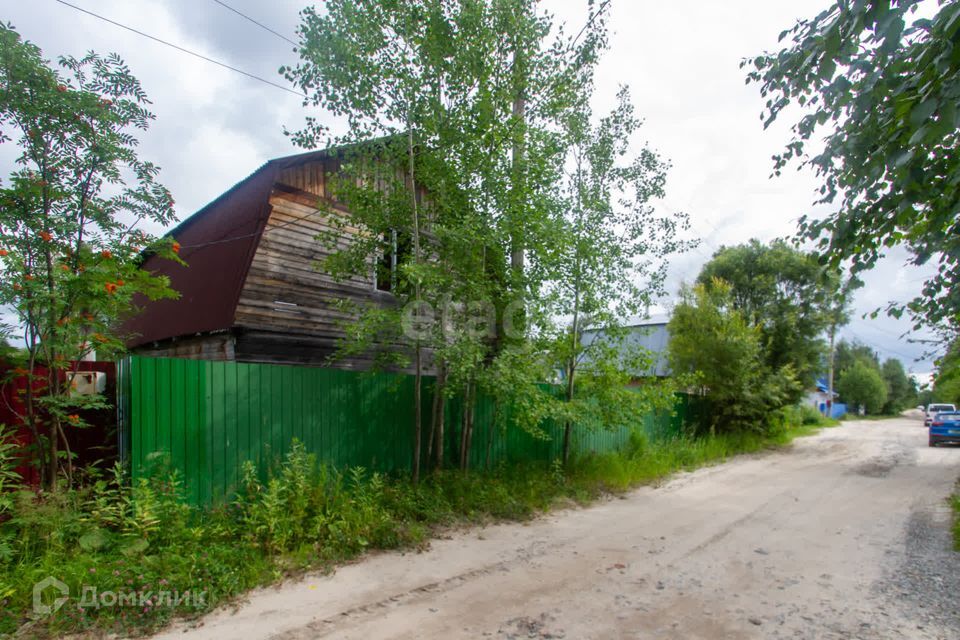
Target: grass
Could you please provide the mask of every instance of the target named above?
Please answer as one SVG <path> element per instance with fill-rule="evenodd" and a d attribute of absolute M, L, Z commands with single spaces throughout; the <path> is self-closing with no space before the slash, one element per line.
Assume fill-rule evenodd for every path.
<path fill-rule="evenodd" d="M 772 434 L 722 435 L 651 442 L 637 433 L 621 452 L 581 457 L 564 470 L 558 463 L 505 466 L 486 472 L 443 471 L 432 474 L 417 486 L 402 478 L 369 473 L 361 469 L 337 470 L 320 464 L 297 443 L 276 475 L 262 481 L 253 467 L 245 467 L 243 487 L 233 504 L 213 510 L 198 510 L 185 505 L 177 475 L 166 472 L 131 486 L 119 472 L 111 477 L 94 477 L 81 488 L 50 496 L 21 491 L 0 515 L 0 634 L 50 638 L 71 633 L 138 635 L 153 632 L 178 617 L 199 615 L 252 589 L 308 570 L 329 569 L 370 549 L 417 547 L 444 527 L 496 520 L 524 520 L 570 501 L 585 504 L 603 494 L 663 480 L 672 473 L 717 463 L 739 454 L 784 446 L 829 424 L 798 413 L 793 428 L 781 427 Z M 32 615 L 32 585 L 50 575 L 68 584 L 71 596 L 54 614 L 41 616 Z M 104 607 L 84 607 L 83 590 L 96 588 Z M 194 595 L 176 603 L 177 597 L 188 590 Z"/>
<path fill-rule="evenodd" d="M 954 519 L 953 519 L 952 532 L 955 550 L 960 552 L 960 487 L 958 487 L 956 491 L 949 499 L 950 504 L 953 510 Z"/>

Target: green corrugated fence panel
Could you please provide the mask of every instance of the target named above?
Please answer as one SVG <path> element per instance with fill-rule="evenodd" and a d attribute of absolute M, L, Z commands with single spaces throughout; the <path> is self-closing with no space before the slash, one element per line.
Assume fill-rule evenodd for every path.
<path fill-rule="evenodd" d="M 295 437 L 322 461 L 338 466 L 361 466 L 380 471 L 409 470 L 413 452 L 413 377 L 405 374 L 360 372 L 308 367 L 138 357 L 132 356 L 121 365 L 125 446 L 134 479 L 145 476 L 155 462 L 163 461 L 182 474 L 189 500 L 200 505 L 221 502 L 237 489 L 244 461 L 252 461 L 263 474 L 279 465 Z M 493 398 L 481 395 L 476 401 L 470 463 L 475 469 L 504 462 L 550 461 L 561 456 L 563 425 L 548 421 L 541 426 L 546 437 L 539 437 L 512 425 L 509 407 L 498 407 Z M 573 451 L 579 455 L 616 451 L 629 440 L 631 429 L 592 429 L 574 428 Z M 650 439 L 669 439 L 681 433 L 682 425 L 695 411 L 687 397 L 681 396 L 674 413 L 648 415 L 641 426 Z M 445 461 L 454 465 L 458 457 L 463 403 L 457 398 L 445 401 Z M 425 460 L 432 402 L 433 379 L 423 379 L 423 456 Z"/>

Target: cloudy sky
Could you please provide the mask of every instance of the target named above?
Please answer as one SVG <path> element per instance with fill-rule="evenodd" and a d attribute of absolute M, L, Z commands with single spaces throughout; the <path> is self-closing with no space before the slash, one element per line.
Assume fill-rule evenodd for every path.
<path fill-rule="evenodd" d="M 671 290 L 694 277 L 715 249 L 755 237 L 765 240 L 793 234 L 799 215 L 825 213 L 811 207 L 817 182 L 809 172 L 791 172 L 770 180 L 771 158 L 789 138 L 786 126 L 763 130 L 758 116 L 762 103 L 755 86 L 745 86 L 739 60 L 775 46 L 777 34 L 799 18 L 815 15 L 828 0 L 729 0 L 725 2 L 620 0 L 613 2 L 611 49 L 601 64 L 596 105 L 599 110 L 611 105 L 618 85 L 630 85 L 638 112 L 646 119 L 642 137 L 672 162 L 667 198 L 658 206 L 688 213 L 702 247 L 672 261 Z M 203 61 L 84 14 L 55 0 L 6 3 L 3 19 L 42 48 L 48 58 L 94 50 L 120 53 L 140 80 L 152 100 L 157 121 L 141 139 L 142 156 L 163 166 L 162 179 L 174 194 L 180 219 L 187 217 L 269 159 L 296 151 L 282 133 L 282 127 L 297 128 L 305 113 L 297 96 Z M 211 0 L 69 0 L 74 5 L 283 85 L 277 67 L 297 61 L 291 45 Z M 907 300 L 917 292 L 926 271 L 905 265 L 905 253 L 894 253 L 870 275 L 856 302 L 857 315 L 842 335 L 868 344 L 884 357 L 900 358 L 909 370 L 922 375 L 932 370 L 930 360 L 921 358 L 926 348 L 901 337 L 909 325 L 884 317 L 872 320 L 859 317 L 891 300 Z M 303 0 L 224 0 L 229 5 L 293 40 Z M 585 0 L 552 0 L 539 3 L 578 29 L 584 18 Z M 8 172 L 13 150 L 8 145 L 0 150 L 0 171 Z"/>

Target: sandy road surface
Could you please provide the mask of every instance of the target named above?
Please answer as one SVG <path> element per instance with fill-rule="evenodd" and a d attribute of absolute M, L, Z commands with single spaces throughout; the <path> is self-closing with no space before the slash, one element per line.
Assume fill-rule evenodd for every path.
<path fill-rule="evenodd" d="M 497 525 L 468 531 L 433 543 L 429 552 L 377 554 L 328 576 L 318 576 L 255 592 L 241 607 L 208 615 L 199 626 L 181 626 L 166 632 L 168 638 L 279 638 L 425 638 L 680 638 L 960 638 L 960 555 L 949 550 L 947 495 L 960 472 L 960 448 L 926 448 L 926 431 L 917 420 L 901 419 L 881 422 L 853 422 L 799 441 L 787 451 L 747 457 L 678 477 L 659 488 L 644 488 L 588 508 L 561 511 L 528 524 Z"/>

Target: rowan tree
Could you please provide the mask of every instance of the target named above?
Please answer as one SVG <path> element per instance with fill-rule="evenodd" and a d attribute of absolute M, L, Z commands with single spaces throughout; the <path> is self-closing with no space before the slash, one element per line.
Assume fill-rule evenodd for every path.
<path fill-rule="evenodd" d="M 61 57 L 55 69 L 36 46 L 22 39 L 11 25 L 0 25 L 0 142 L 17 144 L 19 151 L 14 168 L 0 190 L 0 301 L 16 314 L 16 326 L 6 327 L 6 335 L 21 334 L 26 351 L 23 363 L 13 373 L 29 377 L 24 400 L 27 415 L 21 416 L 34 437 L 33 462 L 40 467 L 46 487 L 55 488 L 59 469 L 72 478 L 71 431 L 85 425 L 77 412 L 81 407 L 106 406 L 100 396 L 72 397 L 69 382 L 77 361 L 93 351 L 106 358 L 123 349 L 123 337 L 116 332 L 119 318 L 131 311 L 136 293 L 152 298 L 174 296 L 165 279 L 137 269 L 143 251 L 154 251 L 175 260 L 179 246 L 171 240 L 158 241 L 140 228 L 145 221 L 165 225 L 174 220 L 173 200 L 168 190 L 156 181 L 160 168 L 138 157 L 133 131 L 144 131 L 154 117 L 141 85 L 118 56 L 89 53 L 81 58 Z"/>

